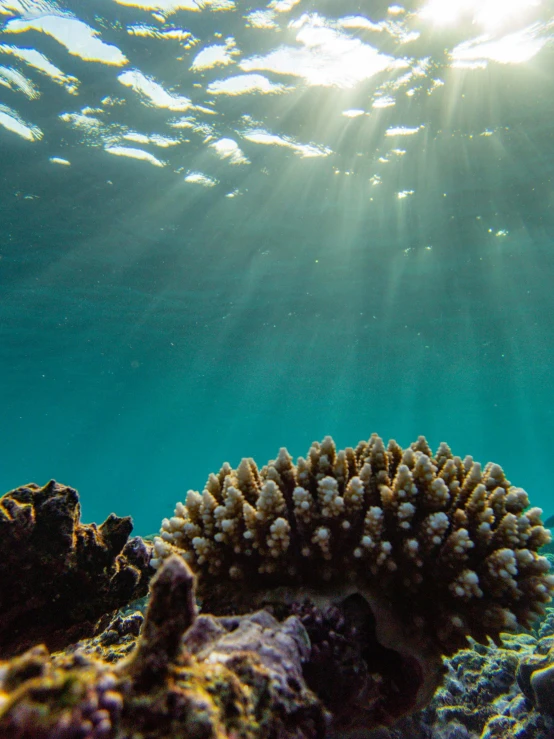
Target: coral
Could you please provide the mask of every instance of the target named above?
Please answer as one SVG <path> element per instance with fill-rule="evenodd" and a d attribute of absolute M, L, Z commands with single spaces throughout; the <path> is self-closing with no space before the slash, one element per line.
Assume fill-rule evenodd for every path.
<path fill-rule="evenodd" d="M 299 684 L 305 681 L 331 714 L 327 736 L 347 736 L 348 732 L 394 721 L 398 715 L 413 709 L 421 692 L 422 678 L 417 661 L 403 661 L 397 652 L 382 648 L 376 640 L 374 619 L 365 599 L 351 595 L 341 605 L 319 606 L 306 598 L 302 604 L 296 604 L 282 625 L 266 610 L 245 616 L 217 617 L 205 614 L 198 617 L 184 635 L 183 644 L 194 657 L 204 659 L 216 650 L 218 655 L 236 653 L 239 642 L 242 649 L 259 654 L 262 660 L 283 663 L 283 634 L 294 634 L 294 644 L 301 646 L 301 660 L 289 655 L 288 664 L 293 665 L 295 672 L 287 671 L 287 680 L 292 679 Z M 133 651 L 143 619 L 139 612 L 126 616 L 118 615 L 99 636 L 83 641 L 65 650 L 96 658 L 113 665 Z M 151 643 L 149 648 L 157 666 L 165 661 L 159 657 L 160 650 Z M 437 660 L 435 676 L 427 683 L 432 690 L 443 669 Z M 171 614 L 172 608 L 163 607 L 160 612 Z M 191 612 L 191 604 L 187 609 L 179 608 L 178 612 Z"/>
<path fill-rule="evenodd" d="M 534 705 L 538 712 L 549 717 L 554 721 L 554 622 L 551 617 L 553 612 L 551 610 L 538 631 L 539 639 L 534 653 L 521 660 L 517 674 L 517 679 L 520 689 L 529 701 Z"/>
<path fill-rule="evenodd" d="M 420 708 L 430 700 L 443 674 L 442 664 L 438 656 L 422 643 L 407 642 L 399 630 L 395 632 L 396 639 L 392 639 L 392 630 L 387 633 L 387 639 L 379 638 L 375 617 L 368 602 L 359 594 L 354 594 L 330 604 L 316 603 L 308 598 L 292 604 L 291 611 L 299 617 L 308 634 L 311 648 L 303 670 L 307 683 L 323 702 L 332 715 L 331 736 L 344 737 L 378 726 L 394 724 L 399 718 Z M 383 642 L 394 642 L 394 646 L 384 646 Z"/>
<path fill-rule="evenodd" d="M 546 610 L 546 614 L 544 618 L 539 622 L 537 630 L 537 634 L 539 638 L 546 637 L 550 636 L 554 638 L 554 608 L 548 607 Z"/>
<path fill-rule="evenodd" d="M 305 629 L 297 618 L 291 617 L 281 624 L 267 612 L 229 619 L 218 619 L 211 616 L 197 617 L 194 601 L 192 574 L 181 558 L 173 557 L 166 562 L 152 582 L 151 597 L 140 636 L 134 650 L 115 664 L 93 658 L 78 648 L 70 653 L 50 655 L 45 647 L 36 647 L 11 661 L 0 663 L 0 739 L 129 739 L 177 739 L 183 737 L 194 739 L 324 739 L 329 718 L 320 701 L 307 689 L 302 676 L 302 663 L 309 655 L 309 643 Z M 111 632 L 118 630 L 112 623 Z"/>
<path fill-rule="evenodd" d="M 537 710 L 554 718 L 554 653 L 549 664 L 533 672 L 531 676 L 531 685 L 534 694 Z"/>
<path fill-rule="evenodd" d="M 483 468 L 469 456 L 460 459 L 442 442 L 434 456 L 423 436 L 406 449 L 373 435 L 368 441 L 338 452 L 330 436 L 311 446 L 307 456 L 294 463 L 285 448 L 260 471 L 252 459 L 243 459 L 236 470 L 225 463 L 218 474 L 211 474 L 202 493 L 190 490 L 184 503 L 177 503 L 174 516 L 163 521 L 160 537 L 155 539 L 152 565 L 156 567 L 173 552 L 181 553 L 199 576 L 199 594 L 204 608 L 217 613 L 234 613 L 276 601 L 295 603 L 295 593 L 309 591 L 341 600 L 353 593 L 363 594 L 376 617 L 379 640 L 384 647 L 393 644 L 385 624 L 398 620 L 406 642 L 425 639 L 446 655 L 466 646 L 468 636 L 484 644 L 489 636 L 499 643 L 500 632 L 531 624 L 543 612 L 554 588 L 554 577 L 548 574 L 549 562 L 536 551 L 550 541 L 550 533 L 541 525 L 541 509 L 530 507 L 526 492 L 510 484 L 499 465 L 490 463 Z"/>
<path fill-rule="evenodd" d="M 131 519 L 110 515 L 101 526 L 81 524 L 79 499 L 76 490 L 52 481 L 43 487 L 32 484 L 17 488 L 0 498 L 0 655 L 7 657 L 43 641 L 50 649 L 57 649 L 93 633 L 99 618 L 112 613 L 128 602 L 145 594 L 152 571 L 149 566 L 151 546 L 138 537 L 129 539 L 132 528 Z"/>
<path fill-rule="evenodd" d="M 339 452 L 330 437 L 312 445 L 307 458 L 294 462 L 285 450 L 260 470 L 250 458 L 210 476 L 203 492 L 190 491 L 154 542 L 153 551 L 140 539 L 128 540 L 131 522 L 111 515 L 101 527 L 80 524 L 77 492 L 54 483 L 21 487 L 0 499 L 0 643 L 0 739 L 263 739 L 494 739 L 546 739 L 553 728 L 554 639 L 548 614 L 534 633 L 502 634 L 544 616 L 554 585 L 547 558 L 538 553 L 551 539 L 524 491 L 511 485 L 498 465 L 489 464 L 483 469 L 470 457 L 456 458 L 445 443 L 433 454 L 422 436 L 407 449 L 375 437 Z M 150 563 L 156 568 L 145 613 L 115 610 L 146 594 Z"/>
<path fill-rule="evenodd" d="M 533 695 L 530 679 L 538 665 L 545 664 L 543 649 L 544 642 L 527 633 L 505 635 L 503 647 L 470 643 L 470 647 L 459 652 L 452 658 L 446 660 L 447 671 L 444 684 L 437 692 L 427 708 L 400 721 L 394 727 L 369 734 L 372 739 L 551 739 L 554 735 L 554 720 L 527 697 L 528 692 Z M 523 692 L 521 685 L 521 669 L 530 663 L 534 665 L 526 680 L 527 686 Z"/>
<path fill-rule="evenodd" d="M 77 651 L 81 653 L 108 663 L 116 663 L 129 654 L 135 647 L 144 619 L 142 614 L 137 611 L 125 616 L 120 612 L 112 619 L 101 633 L 87 639 L 82 640 L 73 645 L 69 645 L 65 650 L 67 654 Z"/>

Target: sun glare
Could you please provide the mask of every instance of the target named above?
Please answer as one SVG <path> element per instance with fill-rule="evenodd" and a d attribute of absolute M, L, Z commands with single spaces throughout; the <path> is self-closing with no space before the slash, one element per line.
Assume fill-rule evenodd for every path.
<path fill-rule="evenodd" d="M 429 0 L 420 12 L 420 16 L 440 26 L 451 25 L 460 21 L 465 17 L 469 17 L 474 23 L 488 30 L 499 28 L 512 21 L 521 19 L 530 10 L 541 5 L 541 0 L 447 0 Z"/>

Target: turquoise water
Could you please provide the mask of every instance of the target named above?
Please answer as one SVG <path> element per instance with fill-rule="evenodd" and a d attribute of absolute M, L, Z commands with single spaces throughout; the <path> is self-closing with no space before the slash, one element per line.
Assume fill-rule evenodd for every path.
<path fill-rule="evenodd" d="M 354 445 L 373 431 L 406 445 L 423 433 L 434 447 L 445 439 L 456 453 L 502 464 L 513 483 L 526 488 L 534 502 L 554 514 L 552 498 L 554 254 L 554 2 L 421 2 L 417 3 L 345 2 L 197 3 L 192 0 L 93 0 L 60 3 L 0 0 L 0 473 L 3 492 L 32 480 L 41 484 L 53 477 L 80 490 L 84 520 L 99 521 L 112 511 L 133 516 L 138 534 L 152 533 L 189 489 L 201 487 L 210 471 L 253 455 L 261 465 L 285 445 L 294 456 L 305 453 L 311 441 L 330 433 L 339 446 Z"/>

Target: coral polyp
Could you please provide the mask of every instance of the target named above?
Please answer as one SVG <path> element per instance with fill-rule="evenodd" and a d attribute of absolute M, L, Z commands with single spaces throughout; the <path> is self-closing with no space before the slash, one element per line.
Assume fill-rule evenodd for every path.
<path fill-rule="evenodd" d="M 244 458 L 235 470 L 227 462 L 217 474 L 211 474 L 202 493 L 190 490 L 171 518 L 164 519 L 160 535 L 155 541 L 152 565 L 156 567 L 173 552 L 180 553 L 198 575 L 198 592 L 205 605 L 215 611 L 239 611 L 265 599 L 276 600 L 278 587 L 296 595 L 282 597 L 297 601 L 300 593 L 362 593 L 375 610 L 392 611 L 404 633 L 427 637 L 446 655 L 464 646 L 470 636 L 483 643 L 489 636 L 498 642 L 501 632 L 532 623 L 543 612 L 554 588 L 554 577 L 548 574 L 549 562 L 537 552 L 551 537 L 542 525 L 540 508 L 530 508 L 527 492 L 510 484 L 499 464 L 488 463 L 484 468 L 470 456 L 456 457 L 444 442 L 434 454 L 423 436 L 404 450 L 393 440 L 386 445 L 375 433 L 369 440 L 339 451 L 329 436 L 311 446 L 307 456 L 294 462 L 285 449 L 260 470 L 252 458 Z"/>

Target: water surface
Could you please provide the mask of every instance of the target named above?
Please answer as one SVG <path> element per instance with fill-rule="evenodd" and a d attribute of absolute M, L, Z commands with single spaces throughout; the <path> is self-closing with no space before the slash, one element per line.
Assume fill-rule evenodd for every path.
<path fill-rule="evenodd" d="M 263 463 L 285 445 L 294 456 L 305 453 L 311 441 L 331 433 L 340 446 L 353 445 L 374 431 L 405 445 L 424 433 L 433 446 L 446 439 L 455 453 L 495 461 L 550 514 L 551 447 L 554 442 L 553 380 L 554 96 L 554 1 L 461 0 L 402 3 L 282 0 L 261 4 L 227 0 L 74 0 L 61 3 L 0 0 L 0 402 L 3 424 L 0 441 L 2 491 L 32 480 L 42 484 L 52 477 L 80 489 L 85 519 L 99 521 L 112 511 L 133 515 L 138 533 L 151 533 L 190 487 L 201 488 L 209 472 L 248 455 Z"/>

